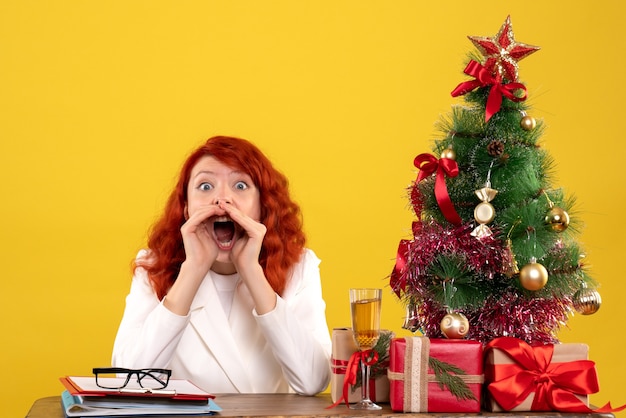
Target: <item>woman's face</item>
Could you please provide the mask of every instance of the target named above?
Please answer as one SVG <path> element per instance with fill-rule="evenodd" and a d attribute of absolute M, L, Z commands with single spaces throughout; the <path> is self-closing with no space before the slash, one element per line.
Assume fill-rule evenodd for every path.
<path fill-rule="evenodd" d="M 191 171 L 189 183 L 187 189 L 187 217 L 191 216 L 199 208 L 209 205 L 217 205 L 218 201 L 226 201 L 245 215 L 259 222 L 261 214 L 260 195 L 259 191 L 249 175 L 224 164 L 212 156 L 206 156 L 201 158 Z M 216 261 L 223 263 L 230 263 L 229 253 L 238 237 L 245 233 L 240 226 L 235 224 L 228 215 L 214 216 L 205 221 L 220 251 Z"/>

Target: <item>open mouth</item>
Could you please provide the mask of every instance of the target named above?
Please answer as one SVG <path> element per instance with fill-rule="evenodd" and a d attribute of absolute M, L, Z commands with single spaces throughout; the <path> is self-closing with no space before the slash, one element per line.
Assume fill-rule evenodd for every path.
<path fill-rule="evenodd" d="M 214 236 L 220 248 L 225 249 L 229 249 L 233 242 L 235 235 L 235 224 L 230 218 L 226 217 L 220 217 L 215 220 L 213 224 L 213 228 Z"/>

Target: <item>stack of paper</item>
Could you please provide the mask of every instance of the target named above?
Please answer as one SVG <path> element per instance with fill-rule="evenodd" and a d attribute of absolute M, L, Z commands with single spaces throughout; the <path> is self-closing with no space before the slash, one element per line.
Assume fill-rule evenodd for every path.
<path fill-rule="evenodd" d="M 170 379 L 167 388 L 160 390 L 149 390 L 130 384 L 122 389 L 104 389 L 96 385 L 95 377 L 72 377 L 68 376 L 60 379 L 66 389 L 61 396 L 65 413 L 69 417 L 109 416 L 160 415 L 209 415 L 222 410 L 213 400 L 214 396 L 200 389 L 188 380 Z M 125 381 L 125 379 L 109 378 L 106 386 L 115 386 L 118 380 Z"/>

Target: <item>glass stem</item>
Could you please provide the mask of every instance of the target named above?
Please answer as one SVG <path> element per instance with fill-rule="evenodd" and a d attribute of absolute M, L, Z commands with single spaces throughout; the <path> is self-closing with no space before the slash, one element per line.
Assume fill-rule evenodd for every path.
<path fill-rule="evenodd" d="M 362 384 L 361 391 L 361 395 L 362 401 L 370 401 L 369 389 L 370 379 L 370 367 L 362 361 L 361 364 Z"/>

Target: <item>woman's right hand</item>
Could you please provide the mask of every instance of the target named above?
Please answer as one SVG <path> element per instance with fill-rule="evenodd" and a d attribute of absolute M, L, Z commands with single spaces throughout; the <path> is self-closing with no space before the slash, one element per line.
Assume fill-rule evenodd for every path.
<path fill-rule="evenodd" d="M 218 254 L 218 248 L 212 236 L 210 217 L 223 215 L 224 211 L 215 205 L 208 205 L 197 208 L 189 217 L 180 229 L 186 256 L 186 260 L 182 263 L 178 276 L 163 301 L 164 306 L 174 313 L 183 316 L 187 315 L 194 298 L 204 278 L 215 261 Z"/>
<path fill-rule="evenodd" d="M 206 275 L 216 259 L 219 251 L 216 243 L 212 235 L 212 224 L 208 220 L 215 216 L 223 215 L 225 212 L 216 205 L 211 204 L 197 208 L 181 228 L 181 232 L 186 256 L 185 264 L 203 277 Z"/>

